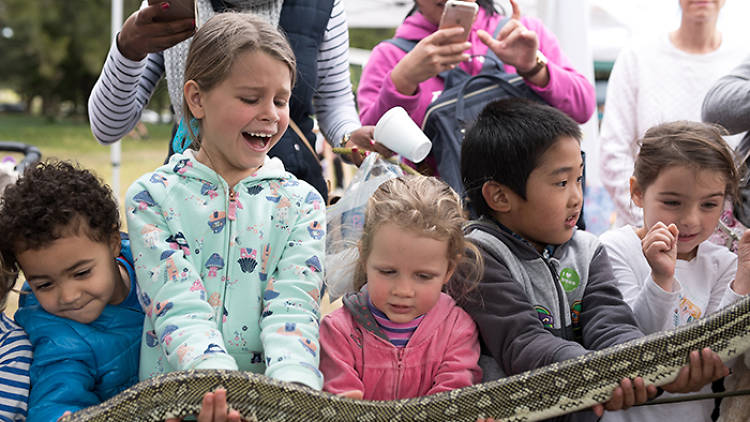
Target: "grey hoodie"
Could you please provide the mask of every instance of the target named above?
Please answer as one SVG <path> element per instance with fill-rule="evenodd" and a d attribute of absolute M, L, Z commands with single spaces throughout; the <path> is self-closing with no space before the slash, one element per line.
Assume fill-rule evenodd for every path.
<path fill-rule="evenodd" d="M 467 236 L 478 245 L 485 261 L 484 275 L 475 296 L 466 298 L 461 304 L 477 323 L 480 333 L 483 358 L 480 362 L 485 375 L 484 381 L 523 372 L 631 340 L 642 336 L 629 306 L 624 302 L 616 284 L 606 251 L 593 234 L 576 230 L 569 241 L 555 248 L 551 256 L 546 250 L 543 257 L 530 244 L 516 237 L 490 219 L 481 218 L 470 223 L 466 228 Z M 556 419 L 568 421 L 597 420 L 592 411 L 583 411 Z"/>

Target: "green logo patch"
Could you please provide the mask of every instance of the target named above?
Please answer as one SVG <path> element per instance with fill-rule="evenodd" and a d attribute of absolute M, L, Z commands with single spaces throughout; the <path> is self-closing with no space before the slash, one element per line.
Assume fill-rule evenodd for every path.
<path fill-rule="evenodd" d="M 580 282 L 580 277 L 577 272 L 573 269 L 569 268 L 563 268 L 560 273 L 559 276 L 561 284 L 565 291 L 568 292 L 575 290 L 579 286 Z"/>

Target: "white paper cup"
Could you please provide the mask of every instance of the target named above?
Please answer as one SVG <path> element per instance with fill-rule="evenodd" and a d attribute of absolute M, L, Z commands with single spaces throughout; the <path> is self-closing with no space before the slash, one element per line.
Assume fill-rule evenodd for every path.
<path fill-rule="evenodd" d="M 405 110 L 401 107 L 394 107 L 387 111 L 380 119 L 377 123 L 374 130 L 374 140 L 380 143 L 396 153 L 404 157 L 413 162 L 421 162 L 427 156 L 431 149 L 432 145 L 429 139 L 414 122 Z"/>

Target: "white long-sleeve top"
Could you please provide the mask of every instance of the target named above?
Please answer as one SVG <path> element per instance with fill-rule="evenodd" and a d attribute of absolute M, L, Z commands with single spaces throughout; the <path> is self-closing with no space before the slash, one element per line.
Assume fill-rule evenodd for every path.
<path fill-rule="evenodd" d="M 625 226 L 602 234 L 599 239 L 606 247 L 620 291 L 632 309 L 639 327 L 646 334 L 674 328 L 703 317 L 743 298 L 728 287 L 734 278 L 737 267 L 737 256 L 726 248 L 707 241 L 700 243 L 695 259 L 689 260 L 677 260 L 675 272 L 676 282 L 671 292 L 664 291 L 651 277 L 651 269 L 642 251 L 641 240 L 632 226 Z M 602 420 L 607 422 L 618 421 L 638 422 L 645 421 L 661 422 L 665 421 L 696 422 L 709 421 L 714 404 L 711 399 L 684 403 L 632 408 L 626 411 L 607 412 Z M 710 386 L 705 386 L 702 392 L 710 392 Z"/>
<path fill-rule="evenodd" d="M 638 141 L 650 127 L 662 123 L 679 120 L 701 121 L 701 107 L 705 94 L 715 81 L 736 66 L 746 54 L 741 45 L 733 40 L 723 40 L 718 50 L 707 54 L 690 54 L 677 49 L 669 39 L 668 34 L 664 33 L 656 38 L 636 41 L 620 53 L 609 77 L 604 114 L 600 134 L 600 163 L 601 181 L 613 200 L 616 208 L 618 226 L 626 224 L 637 225 L 642 223 L 642 211 L 631 203 L 629 188 L 629 180 L 633 173 L 634 162 L 640 148 Z M 740 141 L 740 136 L 726 138 L 733 148 Z"/>
<path fill-rule="evenodd" d="M 92 91 L 88 104 L 88 108 L 91 130 L 97 140 L 104 145 L 121 140 L 139 121 L 142 112 L 148 103 L 158 82 L 165 73 L 164 57 L 161 52 L 149 54 L 142 61 L 133 61 L 123 56 L 114 40 L 99 78 Z M 343 0 L 335 0 L 323 39 L 318 51 L 317 64 L 318 75 L 317 88 L 313 98 L 317 122 L 326 139 L 336 147 L 345 134 L 361 127 L 352 92 L 349 68 L 349 44 L 348 29 Z M 182 108 L 182 104 L 172 104 L 175 110 Z"/>

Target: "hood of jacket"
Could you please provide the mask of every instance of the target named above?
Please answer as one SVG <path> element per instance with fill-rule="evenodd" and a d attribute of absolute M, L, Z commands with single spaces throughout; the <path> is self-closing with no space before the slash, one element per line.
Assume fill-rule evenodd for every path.
<path fill-rule="evenodd" d="M 518 237 L 502 227 L 493 219 L 483 216 L 477 220 L 473 220 L 465 226 L 465 234 L 468 234 L 475 230 L 481 230 L 501 239 L 514 253 L 520 260 L 527 261 L 534 260 L 544 256 L 540 253 L 527 241 Z M 555 252 L 552 257 L 557 257 L 563 246 L 570 242 L 570 239 L 564 243 L 559 245 L 555 245 Z M 578 228 L 574 226 L 571 240 Z"/>
<path fill-rule="evenodd" d="M 361 326 L 386 342 L 390 344 L 390 341 L 377 323 L 368 307 L 368 294 L 365 288 L 361 291 L 347 294 L 342 299 L 343 306 L 347 309 L 354 320 Z M 437 303 L 427 312 L 406 347 L 414 346 L 428 339 L 428 336 L 421 335 L 421 333 L 431 333 L 438 328 L 444 321 L 445 316 L 449 314 L 456 305 L 454 300 L 447 294 L 441 293 Z"/>
<path fill-rule="evenodd" d="M 189 149 L 181 154 L 174 154 L 170 159 L 166 166 L 166 172 L 180 176 L 193 179 L 216 182 L 221 181 L 223 185 L 227 185 L 224 179 L 214 170 L 199 161 L 195 156 L 195 151 Z M 253 184 L 260 181 L 270 179 L 286 179 L 291 176 L 285 169 L 281 160 L 275 157 L 273 158 L 266 156 L 263 165 L 254 173 L 241 180 L 238 184 Z M 165 170 L 164 166 L 161 170 Z"/>

